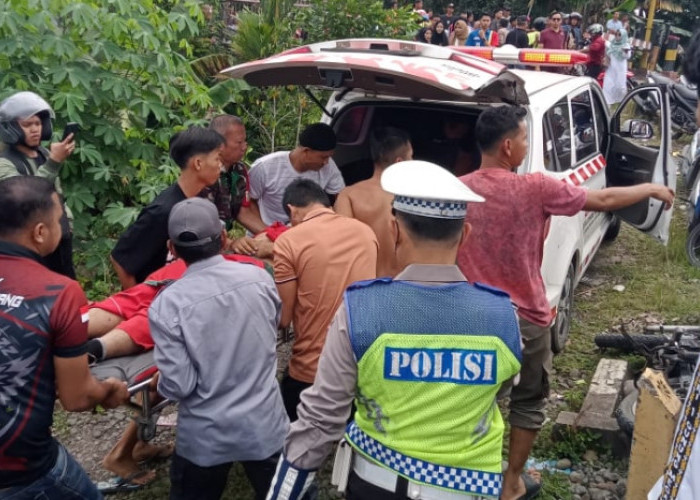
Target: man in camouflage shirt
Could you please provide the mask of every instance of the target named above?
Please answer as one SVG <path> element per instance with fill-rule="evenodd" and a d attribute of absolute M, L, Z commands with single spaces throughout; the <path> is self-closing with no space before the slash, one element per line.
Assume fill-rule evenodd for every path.
<path fill-rule="evenodd" d="M 249 205 L 248 168 L 242 160 L 247 150 L 246 133 L 245 126 L 240 118 L 232 115 L 218 115 L 212 119 L 210 127 L 224 137 L 226 142 L 221 154 L 221 158 L 224 168 L 217 184 L 206 188 L 201 195 L 207 198 L 215 204 L 218 210 L 220 219 L 226 223 L 227 229 L 231 229 L 235 220 L 248 229 L 250 225 L 246 220 L 248 212 L 241 212 L 241 207 Z M 237 253 L 256 256 L 260 258 L 272 257 L 272 241 L 263 233 L 253 239 L 245 236 L 229 240 L 227 248 Z"/>

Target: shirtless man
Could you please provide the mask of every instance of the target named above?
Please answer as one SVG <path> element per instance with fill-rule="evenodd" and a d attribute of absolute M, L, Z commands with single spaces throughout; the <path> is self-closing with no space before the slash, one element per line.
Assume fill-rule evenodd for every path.
<path fill-rule="evenodd" d="M 377 264 L 377 276 L 382 277 L 386 276 L 393 277 L 401 270 L 397 268 L 391 230 L 391 222 L 392 218 L 391 207 L 394 196 L 384 191 L 380 185 L 380 178 L 385 168 L 397 162 L 412 160 L 413 152 L 409 135 L 401 130 L 393 127 L 379 128 L 373 133 L 370 139 L 370 148 L 372 159 L 374 163 L 374 173 L 371 178 L 355 184 L 341 191 L 334 206 L 336 213 L 354 218 L 370 226 L 376 235 L 379 245 Z"/>

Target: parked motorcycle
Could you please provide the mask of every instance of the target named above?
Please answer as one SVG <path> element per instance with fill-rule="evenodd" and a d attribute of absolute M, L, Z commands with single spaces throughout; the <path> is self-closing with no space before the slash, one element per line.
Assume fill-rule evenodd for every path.
<path fill-rule="evenodd" d="M 690 205 L 688 234 L 686 242 L 686 251 L 690 264 L 700 268 L 700 129 L 694 135 L 693 139 L 690 144 L 685 147 L 681 156 L 680 167 L 681 173 L 688 188 Z"/>
<path fill-rule="evenodd" d="M 668 86 L 671 106 L 671 114 L 672 126 L 677 132 L 684 133 L 691 135 L 695 133 L 697 129 L 696 118 L 696 112 L 698 101 L 697 91 L 695 87 L 684 80 L 677 82 L 657 72 L 649 72 L 647 79 L 650 84 L 664 84 Z"/>

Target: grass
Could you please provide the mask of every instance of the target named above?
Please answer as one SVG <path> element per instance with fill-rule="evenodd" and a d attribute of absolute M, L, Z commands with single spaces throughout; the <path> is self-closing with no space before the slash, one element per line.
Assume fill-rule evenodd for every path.
<path fill-rule="evenodd" d="M 700 269 L 692 268 L 686 258 L 684 246 L 687 233 L 687 221 L 685 212 L 679 210 L 677 201 L 672 224 L 669 246 L 665 247 L 625 224 L 616 242 L 602 246 L 587 273 L 590 285 L 583 281 L 576 291 L 573 322 L 569 341 L 564 352 L 554 358 L 554 367 L 557 373 L 552 389 L 563 394 L 568 407 L 563 410 L 579 411 L 589 383 L 598 362 L 603 356 L 594 343 L 595 334 L 617 330 L 624 324 L 630 333 L 641 332 L 646 324 L 656 322 L 668 324 L 700 324 Z M 577 462 L 587 449 L 593 449 L 607 461 L 611 461 L 608 451 L 591 433 L 570 431 L 556 437 L 552 435 L 552 427 L 550 423 L 540 434 L 532 454 L 540 458 L 557 459 L 566 456 Z M 633 371 L 642 370 L 644 358 L 607 351 L 604 356 L 626 359 Z M 561 492 L 550 491 L 548 484 L 541 498 L 546 499 L 569 498 Z M 566 386 L 557 381 L 570 380 L 573 372 L 586 384 Z M 620 283 L 626 289 L 620 293 L 612 288 Z M 624 471 L 625 462 L 615 465 Z"/>

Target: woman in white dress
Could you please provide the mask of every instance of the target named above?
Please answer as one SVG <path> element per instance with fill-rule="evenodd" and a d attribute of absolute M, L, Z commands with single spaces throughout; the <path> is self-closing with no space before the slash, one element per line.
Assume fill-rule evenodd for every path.
<path fill-rule="evenodd" d="M 616 34 L 614 40 L 606 43 L 606 53 L 609 63 L 605 73 L 603 84 L 603 91 L 607 104 L 610 105 L 621 102 L 627 92 L 627 87 L 626 83 L 627 75 L 627 62 L 631 55 L 631 48 L 628 42 L 628 36 L 625 29 L 620 29 Z"/>

